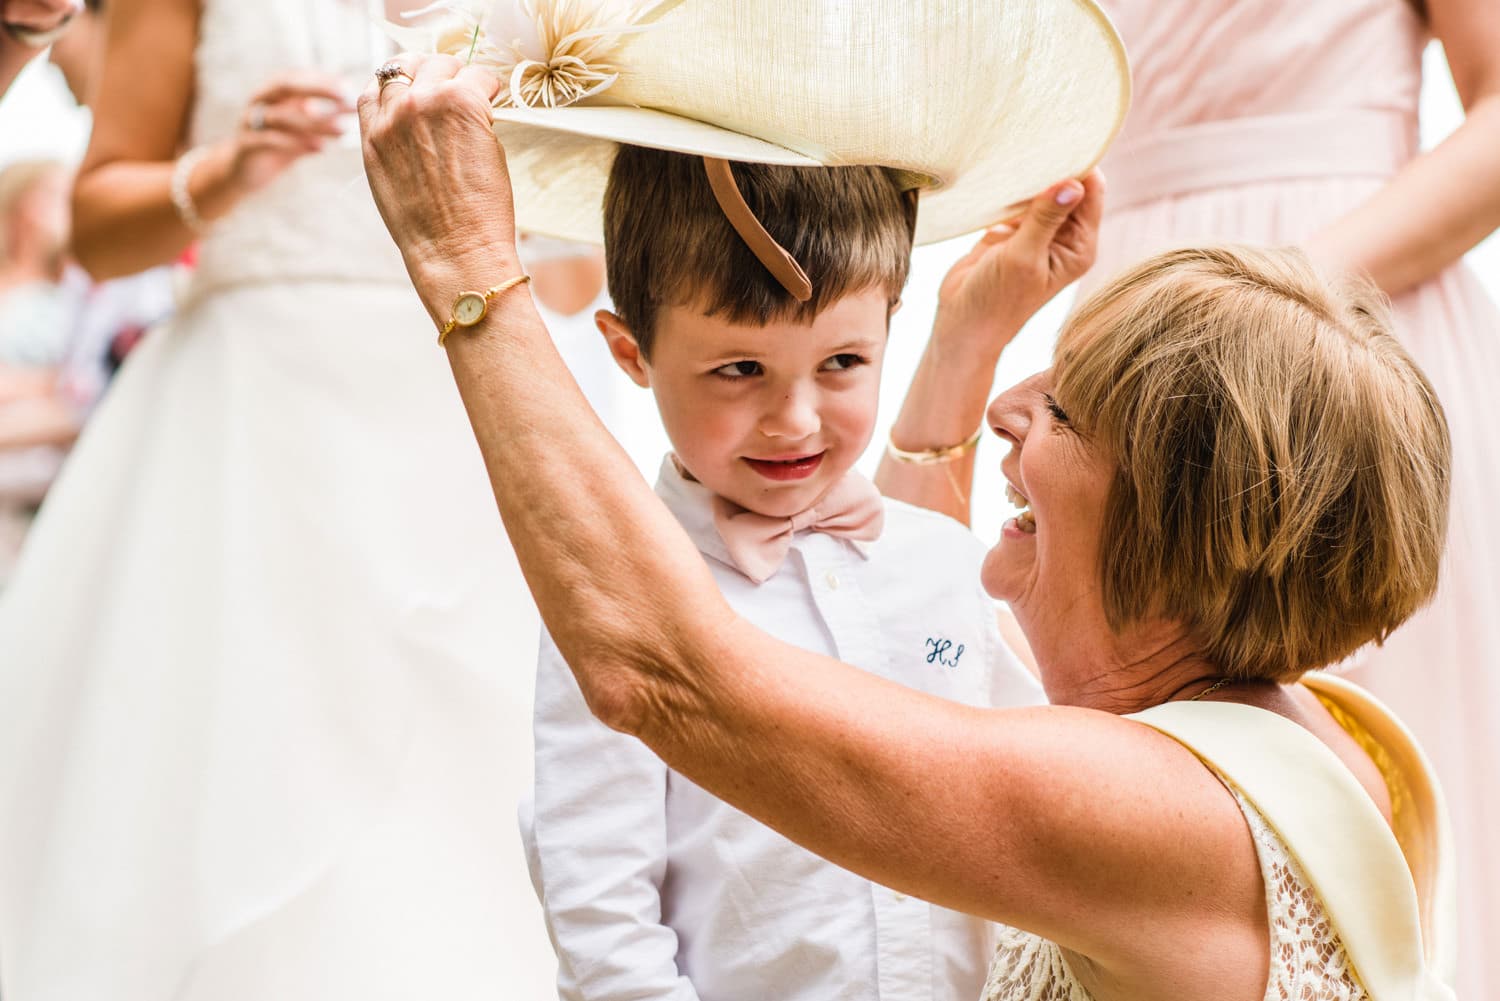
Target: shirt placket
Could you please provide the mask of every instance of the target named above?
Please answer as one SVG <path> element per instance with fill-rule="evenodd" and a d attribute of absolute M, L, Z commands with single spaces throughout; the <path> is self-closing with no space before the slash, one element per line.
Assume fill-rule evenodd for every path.
<path fill-rule="evenodd" d="M 862 592 L 859 570 L 862 560 L 848 545 L 824 536 L 806 536 L 798 548 L 803 559 L 814 601 L 832 638 L 838 658 L 871 673 L 890 678 L 887 649 L 877 612 Z M 929 1001 L 932 995 L 933 973 L 931 911 L 928 903 L 871 882 L 870 887 L 875 925 L 877 984 L 880 1001 Z"/>

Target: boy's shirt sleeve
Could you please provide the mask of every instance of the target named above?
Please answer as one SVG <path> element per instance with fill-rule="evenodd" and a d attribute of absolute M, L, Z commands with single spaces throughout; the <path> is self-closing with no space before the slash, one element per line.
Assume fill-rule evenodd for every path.
<path fill-rule="evenodd" d="M 611 730 L 592 716 L 571 671 L 544 630 L 539 653 L 534 724 L 535 776 L 528 850 L 541 903 L 559 959 L 559 996 L 564 1001 L 697 1001 L 697 992 L 677 968 L 677 933 L 662 923 L 661 887 L 667 868 L 666 806 L 667 766 L 637 739 Z"/>

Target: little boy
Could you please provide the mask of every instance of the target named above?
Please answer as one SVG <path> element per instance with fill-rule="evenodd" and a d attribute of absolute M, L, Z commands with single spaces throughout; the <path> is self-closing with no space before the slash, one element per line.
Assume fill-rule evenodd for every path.
<path fill-rule="evenodd" d="M 616 362 L 638 384 L 651 387 L 674 451 L 663 464 L 656 490 L 699 546 L 727 600 L 749 621 L 781 638 L 915 688 L 974 705 L 1041 703 L 1041 690 L 1001 642 L 994 605 L 977 583 L 984 546 L 957 521 L 881 497 L 852 467 L 872 437 L 888 323 L 908 274 L 915 210 L 896 176 L 879 167 L 803 168 L 734 165 L 734 180 L 751 214 L 811 279 L 811 297 L 801 303 L 748 246 L 696 157 L 623 146 L 614 164 L 605 201 L 606 267 L 616 313 L 600 313 L 597 320 Z M 809 853 L 676 775 L 640 743 L 595 721 L 551 640 L 544 636 L 537 680 L 534 813 L 527 850 L 559 960 L 559 996 L 590 1001 L 789 1001 L 977 999 L 991 950 L 986 923 L 883 889 Z"/>

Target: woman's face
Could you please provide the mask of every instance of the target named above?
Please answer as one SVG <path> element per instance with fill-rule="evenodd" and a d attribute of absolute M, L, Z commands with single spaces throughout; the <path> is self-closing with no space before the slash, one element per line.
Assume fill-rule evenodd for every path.
<path fill-rule="evenodd" d="M 981 579 L 990 596 L 1007 601 L 1025 630 L 1040 663 L 1045 665 L 1064 640 L 1072 650 L 1083 652 L 1108 643 L 1110 634 L 1100 592 L 1099 569 L 1104 508 L 1117 466 L 1071 427 L 1065 412 L 1051 396 L 1052 372 L 1042 371 L 996 397 L 986 414 L 991 428 L 1013 447 L 1002 463 L 1012 501 L 1024 510 L 1004 525 L 1000 539 L 986 556 Z"/>

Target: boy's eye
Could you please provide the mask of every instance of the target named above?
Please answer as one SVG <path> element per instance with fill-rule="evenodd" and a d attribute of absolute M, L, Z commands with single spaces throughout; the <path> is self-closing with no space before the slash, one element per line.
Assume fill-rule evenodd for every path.
<path fill-rule="evenodd" d="M 823 363 L 822 370 L 827 371 L 839 371 L 851 369 L 865 363 L 866 359 L 860 355 L 852 353 L 842 353 L 833 356 Z"/>
<path fill-rule="evenodd" d="M 1069 418 L 1054 398 L 1049 394 L 1043 394 L 1046 405 L 1054 420 L 1065 425 L 1069 423 Z"/>
<path fill-rule="evenodd" d="M 763 367 L 759 362 L 748 360 L 742 360 L 729 363 L 713 370 L 711 374 L 730 380 L 752 377 L 763 373 Z"/>

